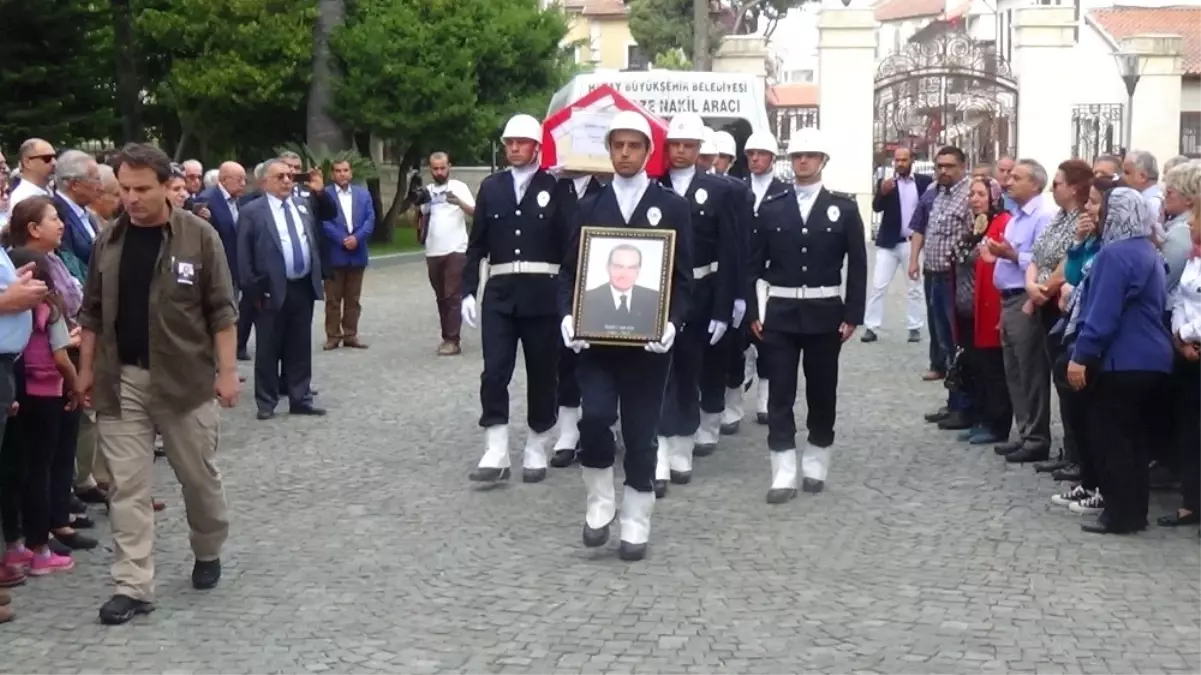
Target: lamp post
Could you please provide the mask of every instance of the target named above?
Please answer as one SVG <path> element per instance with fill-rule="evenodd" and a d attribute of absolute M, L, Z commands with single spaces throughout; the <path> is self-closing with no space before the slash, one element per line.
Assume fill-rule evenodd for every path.
<path fill-rule="evenodd" d="M 1117 52 L 1113 55 L 1127 91 L 1127 105 L 1124 117 L 1124 128 L 1123 133 L 1126 153 L 1130 151 L 1132 143 L 1132 126 L 1134 95 L 1141 76 L 1140 59 L 1138 54 L 1126 52 Z"/>

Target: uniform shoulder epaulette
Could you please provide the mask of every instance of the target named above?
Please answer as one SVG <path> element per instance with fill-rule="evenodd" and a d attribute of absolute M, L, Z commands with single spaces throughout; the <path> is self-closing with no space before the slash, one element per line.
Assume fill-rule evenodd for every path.
<path fill-rule="evenodd" d="M 829 192 L 831 196 L 852 202 L 856 202 L 856 199 L 854 195 L 850 193 L 830 190 Z"/>

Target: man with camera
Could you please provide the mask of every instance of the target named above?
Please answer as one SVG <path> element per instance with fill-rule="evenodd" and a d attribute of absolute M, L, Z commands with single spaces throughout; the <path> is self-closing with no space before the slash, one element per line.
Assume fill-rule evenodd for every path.
<path fill-rule="evenodd" d="M 419 238 L 425 249 L 429 281 L 434 292 L 440 320 L 442 341 L 436 352 L 441 356 L 460 355 L 461 307 L 461 285 L 468 244 L 467 218 L 475 215 L 475 200 L 470 190 L 463 182 L 450 178 L 451 165 L 445 152 L 435 152 L 429 158 L 429 169 L 434 182 L 415 191 L 414 200 L 420 209 Z"/>

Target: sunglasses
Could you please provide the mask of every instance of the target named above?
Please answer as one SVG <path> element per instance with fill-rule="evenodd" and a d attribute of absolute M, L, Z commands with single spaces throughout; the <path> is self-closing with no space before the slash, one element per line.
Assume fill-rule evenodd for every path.
<path fill-rule="evenodd" d="M 35 155 L 29 156 L 28 159 L 37 159 L 42 161 L 46 163 L 50 163 L 56 160 L 56 155 L 51 153 L 52 154 L 47 154 Z"/>

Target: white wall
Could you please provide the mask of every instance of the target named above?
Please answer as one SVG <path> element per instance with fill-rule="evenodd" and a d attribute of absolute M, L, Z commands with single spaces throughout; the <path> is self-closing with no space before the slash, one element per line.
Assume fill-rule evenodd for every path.
<path fill-rule="evenodd" d="M 1182 87 L 1182 112 L 1194 112 L 1201 111 L 1201 78 L 1195 77 L 1184 77 Z"/>
<path fill-rule="evenodd" d="M 1065 68 L 1065 83 L 1070 92 L 1074 104 L 1126 104 L 1127 96 L 1125 87 L 1112 54 L 1115 48 L 1089 23 L 1085 21 L 1085 26 L 1079 31 L 1080 40 L 1073 52 L 1074 62 L 1070 68 Z M 1070 76 L 1070 73 L 1078 73 L 1079 77 Z"/>

